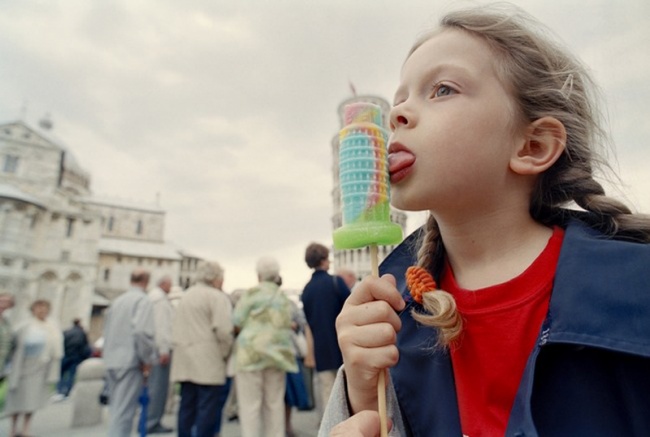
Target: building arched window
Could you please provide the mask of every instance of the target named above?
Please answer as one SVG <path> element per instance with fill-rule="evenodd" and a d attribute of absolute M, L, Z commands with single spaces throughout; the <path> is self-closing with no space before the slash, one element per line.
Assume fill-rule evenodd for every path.
<path fill-rule="evenodd" d="M 136 230 L 136 234 L 139 235 L 141 235 L 143 231 L 143 223 L 141 219 L 140 218 L 137 222 Z"/>
<path fill-rule="evenodd" d="M 108 231 L 112 231 L 114 226 L 114 217 L 110 216 L 108 220 L 107 227 Z"/>

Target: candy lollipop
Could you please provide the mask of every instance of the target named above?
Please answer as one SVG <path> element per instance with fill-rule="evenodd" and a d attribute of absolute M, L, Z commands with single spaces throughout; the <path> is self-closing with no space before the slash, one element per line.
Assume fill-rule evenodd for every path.
<path fill-rule="evenodd" d="M 351 249 L 380 244 L 387 245 L 399 243 L 402 239 L 402 231 L 400 226 L 390 221 L 390 212 L 389 197 L 390 191 L 387 152 L 388 133 L 381 127 L 381 108 L 371 103 L 360 102 L 348 105 L 344 108 L 345 127 L 339 132 L 339 172 L 341 195 L 343 210 L 343 226 L 333 232 L 334 246 L 338 249 Z"/>
<path fill-rule="evenodd" d="M 378 276 L 378 267 L 377 244 L 388 245 L 399 243 L 402 239 L 402 230 L 400 226 L 391 222 L 389 200 L 390 192 L 387 150 L 388 133 L 382 128 L 381 108 L 374 104 L 362 102 L 348 105 L 344 108 L 345 127 L 339 132 L 339 172 L 341 195 L 343 210 L 343 226 L 335 230 L 333 234 L 334 246 L 338 249 L 351 249 L 369 246 L 372 276 Z M 386 392 L 385 371 L 379 373 L 378 388 L 378 406 L 381 422 L 381 437 L 387 436 Z"/>

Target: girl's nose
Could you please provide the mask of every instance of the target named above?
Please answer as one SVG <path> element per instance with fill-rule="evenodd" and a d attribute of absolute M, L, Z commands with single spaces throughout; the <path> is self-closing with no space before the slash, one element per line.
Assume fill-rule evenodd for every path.
<path fill-rule="evenodd" d="M 403 103 L 393 107 L 390 112 L 390 126 L 393 131 L 399 126 L 405 127 L 410 125 L 410 118 L 404 109 L 404 105 Z"/>

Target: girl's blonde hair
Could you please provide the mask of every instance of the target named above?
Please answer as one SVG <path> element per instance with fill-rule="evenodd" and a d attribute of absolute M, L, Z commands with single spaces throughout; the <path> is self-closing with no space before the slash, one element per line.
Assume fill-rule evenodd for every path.
<path fill-rule="evenodd" d="M 499 7 L 493 5 L 452 12 L 442 18 L 439 28 L 418 40 L 411 50 L 409 56 L 423 43 L 440 32 L 449 29 L 462 30 L 486 42 L 494 54 L 498 77 L 512 96 L 518 113 L 516 122 L 528 123 L 545 116 L 554 117 L 564 124 L 567 135 L 566 149 L 555 164 L 540 176 L 531 196 L 530 215 L 539 222 L 548 225 L 567 223 L 568 218 L 575 217 L 612 238 L 641 242 L 650 242 L 650 219 L 647 215 L 633 214 L 625 204 L 606 195 L 602 185 L 594 179 L 594 168 L 608 169 L 602 151 L 608 143 L 608 137 L 602 126 L 602 116 L 598 106 L 598 89 L 584 66 L 570 53 L 550 38 L 549 33 L 542 25 L 515 6 Z M 421 323 L 439 329 L 438 345 L 447 346 L 461 334 L 462 323 L 452 296 L 441 290 L 423 294 L 423 305 L 429 314 L 413 312 L 413 317 Z M 435 218 L 430 216 L 425 226 L 418 255 L 418 265 L 427 269 L 437 278 L 442 270 L 445 251 Z"/>

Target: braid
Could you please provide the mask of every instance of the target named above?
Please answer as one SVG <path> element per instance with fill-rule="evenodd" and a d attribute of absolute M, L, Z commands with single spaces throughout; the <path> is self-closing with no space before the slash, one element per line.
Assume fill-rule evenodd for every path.
<path fill-rule="evenodd" d="M 456 304 L 452 295 L 445 291 L 439 289 L 422 293 L 422 304 L 427 313 L 420 313 L 412 310 L 411 314 L 414 319 L 423 325 L 437 329 L 438 335 L 437 346 L 447 347 L 460 335 L 462 328 L 462 320 L 457 310 Z M 439 276 L 444 258 L 444 250 L 435 218 L 430 215 L 425 226 L 425 231 L 418 254 L 418 266 L 427 270 L 435 276 Z"/>
<path fill-rule="evenodd" d="M 437 248 L 439 237 L 439 232 L 436 220 L 433 215 L 429 215 L 425 227 L 424 233 L 418 253 L 418 265 L 430 271 L 436 276 L 437 272 L 433 272 L 434 260 L 435 256 L 437 253 Z"/>
<path fill-rule="evenodd" d="M 650 239 L 650 221 L 648 216 L 640 214 L 634 214 L 627 205 L 611 197 L 607 196 L 601 184 L 594 179 L 591 167 L 584 159 L 573 159 L 565 155 L 540 178 L 532 199 L 531 208 L 531 215 L 541 222 L 548 224 L 555 224 L 563 222 L 569 217 L 574 217 L 579 219 L 608 236 L 624 240 L 648 243 Z M 562 206 L 569 202 L 573 201 L 585 211 L 561 210 Z"/>
<path fill-rule="evenodd" d="M 642 214 L 634 214 L 629 207 L 622 202 L 612 197 L 606 195 L 602 185 L 595 180 L 591 174 L 580 175 L 580 169 L 573 169 L 562 176 L 566 179 L 571 178 L 574 173 L 579 177 L 575 180 L 566 182 L 572 187 L 571 197 L 577 205 L 585 210 L 588 214 L 583 214 L 580 218 L 594 228 L 609 236 L 619 239 L 646 243 L 650 242 L 650 217 Z"/>

